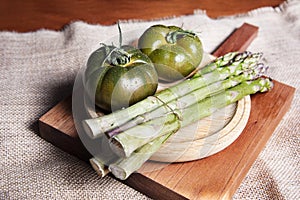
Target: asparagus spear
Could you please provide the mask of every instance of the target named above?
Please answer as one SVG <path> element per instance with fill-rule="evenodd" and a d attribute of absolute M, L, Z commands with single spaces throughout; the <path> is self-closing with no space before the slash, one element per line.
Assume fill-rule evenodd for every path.
<path fill-rule="evenodd" d="M 191 123 L 197 120 L 210 115 L 218 109 L 224 107 L 241 99 L 245 96 L 259 92 L 265 92 L 269 90 L 274 86 L 271 80 L 267 78 L 259 78 L 252 81 L 246 81 L 221 93 L 215 95 L 211 97 L 205 99 L 196 104 L 194 104 L 186 109 L 185 113 L 191 114 L 184 120 L 188 121 L 185 123 Z M 166 133 L 141 147 L 135 151 L 128 157 L 120 160 L 115 163 L 110 165 L 109 169 L 113 174 L 116 177 L 122 180 L 126 179 L 128 176 L 140 168 L 161 146 L 173 133 L 173 131 Z M 196 109 L 199 112 L 195 112 Z"/>
<path fill-rule="evenodd" d="M 225 66 L 221 65 L 219 60 L 216 61 L 219 70 L 214 70 L 208 73 L 204 72 L 196 73 L 192 79 L 184 81 L 170 88 L 164 90 L 158 93 L 143 100 L 123 110 L 120 110 L 104 116 L 98 118 L 83 120 L 83 126 L 86 132 L 90 137 L 95 138 L 99 137 L 105 133 L 110 131 L 124 124 L 137 116 L 142 114 L 153 110 L 171 101 L 189 93 L 195 90 L 206 86 L 217 81 L 224 80 L 229 77 L 233 75 L 237 75 L 250 68 L 256 65 L 260 59 L 261 54 L 257 53 L 253 54 L 247 52 L 243 54 L 238 54 L 240 58 L 233 62 L 228 61 L 227 57 L 232 57 L 232 54 L 227 54 L 223 57 Z"/>

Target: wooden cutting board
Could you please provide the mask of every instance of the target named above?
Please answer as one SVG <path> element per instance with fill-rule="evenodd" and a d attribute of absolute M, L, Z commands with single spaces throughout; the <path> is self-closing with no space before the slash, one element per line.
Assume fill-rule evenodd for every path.
<path fill-rule="evenodd" d="M 258 155 L 262 150 L 278 124 L 290 107 L 295 90 L 294 88 L 274 80 L 275 85 L 272 91 L 261 94 L 256 94 L 251 96 L 251 113 L 247 125 L 236 141 L 224 150 L 207 158 L 195 161 L 169 164 L 158 170 L 152 171 L 148 169 L 157 168 L 162 163 L 152 162 L 147 162 L 143 167 L 143 171 L 132 174 L 128 179 L 122 182 L 152 198 L 159 199 L 230 199 L 233 195 L 245 176 Z M 92 157 L 80 141 L 75 128 L 72 113 L 72 102 L 71 98 L 67 98 L 59 103 L 45 114 L 39 120 L 40 136 L 63 150 L 85 161 Z M 259 28 L 249 24 L 243 24 L 240 28 L 236 29 L 213 53 L 214 56 L 220 56 L 231 51 L 244 51 L 256 36 Z M 142 172 L 147 168 L 149 172 Z"/>

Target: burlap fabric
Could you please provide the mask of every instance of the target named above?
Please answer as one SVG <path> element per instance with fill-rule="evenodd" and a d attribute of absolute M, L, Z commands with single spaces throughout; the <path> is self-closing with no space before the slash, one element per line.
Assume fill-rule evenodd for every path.
<path fill-rule="evenodd" d="M 83 22 L 74 22 L 67 26 L 61 31 L 40 30 L 36 32 L 26 33 L 0 32 L 0 132 L 0 199 L 148 199 L 148 197 L 109 177 L 100 179 L 89 165 L 51 145 L 38 136 L 37 120 L 49 109 L 71 92 L 74 79 L 78 70 L 83 64 L 91 51 L 97 44 L 104 41 L 113 35 L 117 35 L 117 26 L 110 26 L 90 25 Z M 265 62 L 270 66 L 269 75 L 275 79 L 299 89 L 300 65 L 300 2 L 295 0 L 287 2 L 276 8 L 262 8 L 243 15 L 222 18 L 215 20 L 208 18 L 203 11 L 196 11 L 194 15 L 146 22 L 134 21 L 120 23 L 123 31 L 134 30 L 140 28 L 146 28 L 153 24 L 162 23 L 168 25 L 178 25 L 199 32 L 204 45 L 205 51 L 210 52 L 235 28 L 246 22 L 259 26 L 259 34 L 248 50 L 264 52 Z M 299 157 L 300 149 L 299 132 L 300 102 L 299 93 L 297 89 L 291 108 L 279 125 L 263 151 L 259 156 L 234 196 L 235 199 L 300 199 L 300 191 Z"/>

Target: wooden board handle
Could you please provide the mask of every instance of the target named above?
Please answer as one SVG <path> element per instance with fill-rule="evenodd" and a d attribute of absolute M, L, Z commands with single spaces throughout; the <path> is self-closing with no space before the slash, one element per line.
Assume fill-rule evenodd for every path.
<path fill-rule="evenodd" d="M 216 50 L 211 54 L 215 56 L 216 57 L 218 57 L 223 55 L 227 53 L 236 51 L 241 52 L 245 51 L 251 43 L 256 37 L 258 33 L 258 27 L 247 23 L 245 23 L 240 27 L 238 28 L 231 34 L 228 37 L 223 43 L 218 46 Z"/>

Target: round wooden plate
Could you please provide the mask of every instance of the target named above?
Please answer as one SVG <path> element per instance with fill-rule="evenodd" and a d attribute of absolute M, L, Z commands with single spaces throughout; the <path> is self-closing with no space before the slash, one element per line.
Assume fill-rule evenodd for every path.
<path fill-rule="evenodd" d="M 241 100 L 222 109 L 212 115 L 181 129 L 172 136 L 166 142 L 150 159 L 154 161 L 167 162 L 183 162 L 201 159 L 219 152 L 227 147 L 236 140 L 246 126 L 250 114 L 251 104 L 250 96 L 246 96 Z"/>

